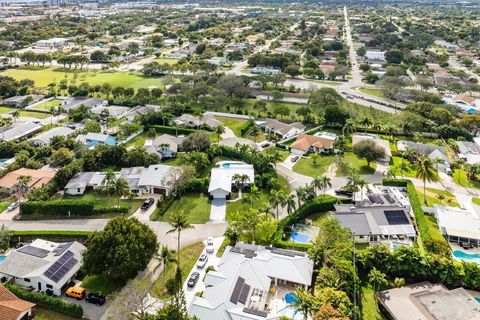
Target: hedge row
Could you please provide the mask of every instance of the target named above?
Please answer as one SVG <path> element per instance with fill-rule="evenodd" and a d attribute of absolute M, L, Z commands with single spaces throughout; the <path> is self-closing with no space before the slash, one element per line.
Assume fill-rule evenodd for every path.
<path fill-rule="evenodd" d="M 184 185 L 182 190 L 180 191 L 184 193 L 189 192 L 207 192 L 210 180 L 208 176 L 203 178 L 196 178 L 189 181 Z"/>
<path fill-rule="evenodd" d="M 39 307 L 51 310 L 70 316 L 77 318 L 83 318 L 83 310 L 82 306 L 75 304 L 66 302 L 56 297 L 52 297 L 45 294 L 33 291 L 28 291 L 20 287 L 6 283 L 6 287 L 14 294 L 18 297 L 24 300 L 34 303 Z"/>
<path fill-rule="evenodd" d="M 334 206 L 337 202 L 337 198 L 333 196 L 327 195 L 321 195 L 313 200 L 305 203 L 296 210 L 293 214 L 289 215 L 281 220 L 278 225 L 273 241 L 274 246 L 289 249 L 293 249 L 305 251 L 309 248 L 310 244 L 300 243 L 285 241 L 282 239 L 284 232 L 285 227 L 292 225 L 302 220 L 315 213 L 323 212 L 327 212 L 333 210 Z"/>
<path fill-rule="evenodd" d="M 159 217 L 163 216 L 166 212 L 171 206 L 174 202 L 175 201 L 175 197 L 173 196 L 169 196 L 165 198 L 161 202 L 157 202 L 157 210 L 152 214 L 151 219 L 152 220 L 156 221 Z"/>
<path fill-rule="evenodd" d="M 94 201 L 89 200 L 77 199 L 58 199 L 60 200 L 38 201 L 28 201 L 20 204 L 20 213 L 23 215 L 60 215 L 87 216 L 95 214 L 94 205 Z"/>
<path fill-rule="evenodd" d="M 447 241 L 443 237 L 442 240 L 433 239 L 431 235 L 430 228 L 426 217 L 416 190 L 415 187 L 411 181 L 406 179 L 384 179 L 383 184 L 387 186 L 406 187 L 407 192 L 415 218 L 418 230 L 423 243 L 425 249 L 431 253 L 438 254 L 444 256 L 450 256 L 450 247 Z"/>
<path fill-rule="evenodd" d="M 129 212 L 129 208 L 124 206 L 119 206 L 121 207 L 100 207 L 94 208 L 94 214 L 117 213 L 125 214 Z"/>
<path fill-rule="evenodd" d="M 179 134 L 184 135 L 188 135 L 192 133 L 199 132 L 200 130 L 185 128 L 178 127 L 178 128 L 168 126 L 154 125 L 149 125 L 145 128 L 145 132 L 147 132 L 152 128 L 154 129 L 156 133 L 160 133 L 174 135 Z"/>
<path fill-rule="evenodd" d="M 253 125 L 254 124 L 252 120 L 248 120 L 241 126 L 240 130 L 241 136 L 243 136 L 247 134 L 250 129 Z"/>

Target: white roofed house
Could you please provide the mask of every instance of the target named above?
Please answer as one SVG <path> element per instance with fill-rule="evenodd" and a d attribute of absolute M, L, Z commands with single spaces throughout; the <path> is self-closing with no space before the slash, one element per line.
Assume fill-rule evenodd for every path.
<path fill-rule="evenodd" d="M 29 244 L 9 252 L 4 260 L 0 265 L 0 278 L 5 277 L 7 281 L 11 280 L 17 285 L 44 292 L 48 291 L 55 295 L 59 296 L 66 290 L 68 285 L 80 268 L 82 263 L 82 253 L 86 247 L 77 242 L 57 243 L 40 239 L 38 239 Z"/>
<path fill-rule="evenodd" d="M 132 109 L 128 107 L 118 106 L 95 106 L 97 107 L 93 107 L 90 111 L 92 114 L 99 115 L 99 117 L 102 113 L 107 112 L 110 117 L 117 119 L 119 119 L 126 115 Z"/>
<path fill-rule="evenodd" d="M 254 183 L 254 170 L 253 165 L 238 161 L 221 161 L 216 163 L 214 168 L 212 168 L 208 192 L 213 198 L 224 199 L 232 192 L 232 186 L 238 183 L 244 185 L 250 185 Z M 236 181 L 235 177 L 243 177 L 246 179 L 242 182 Z"/>
<path fill-rule="evenodd" d="M 273 133 L 280 137 L 282 140 L 291 138 L 299 134 L 305 132 L 306 126 L 299 122 L 295 122 L 290 124 L 286 124 L 275 119 L 266 119 L 266 121 L 260 125 L 266 133 Z"/>
<path fill-rule="evenodd" d="M 30 139 L 34 144 L 38 146 L 49 145 L 53 137 L 58 136 L 67 137 L 72 134 L 75 130 L 72 129 L 67 127 L 55 127 L 36 136 Z"/>
<path fill-rule="evenodd" d="M 195 128 L 206 127 L 210 129 L 212 129 L 219 126 L 224 126 L 224 124 L 218 120 L 217 120 L 212 116 L 207 114 L 205 115 L 199 116 L 195 116 L 187 114 L 183 114 L 183 115 L 174 120 L 175 123 L 182 126 L 186 127 Z"/>
<path fill-rule="evenodd" d="M 25 122 L 21 123 L 16 123 L 10 126 L 0 128 L 0 141 L 9 141 L 20 140 L 28 137 L 38 132 L 42 129 L 42 125 L 32 122 Z"/>
<path fill-rule="evenodd" d="M 188 308 L 189 315 L 196 317 L 200 320 L 225 319 L 248 320 L 271 319 L 278 319 L 282 316 L 292 319 L 304 319 L 303 314 L 296 312 L 287 296 L 297 288 L 308 288 L 311 284 L 313 269 L 313 262 L 303 253 L 283 249 L 269 248 L 241 243 L 239 242 L 233 247 L 227 247 L 221 259 L 217 271 L 209 271 L 204 278 L 205 288 L 202 296 L 195 296 Z"/>
<path fill-rule="evenodd" d="M 174 158 L 181 149 L 181 145 L 185 137 L 183 136 L 176 137 L 168 134 L 164 134 L 157 137 L 152 140 L 146 140 L 144 144 L 144 148 L 147 152 L 152 153 L 158 154 L 162 158 Z"/>

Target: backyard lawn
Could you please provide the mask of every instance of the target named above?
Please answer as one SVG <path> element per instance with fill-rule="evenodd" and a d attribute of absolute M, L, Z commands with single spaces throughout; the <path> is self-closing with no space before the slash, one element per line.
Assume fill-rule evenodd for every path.
<path fill-rule="evenodd" d="M 200 193 L 190 193 L 181 196 L 180 198 L 173 203 L 163 216 L 159 217 L 159 221 L 168 221 L 169 217 L 173 214 L 177 212 L 182 211 L 188 215 L 189 221 L 191 223 L 201 224 L 205 223 L 209 220 L 210 214 L 210 201 L 207 195 Z"/>
<path fill-rule="evenodd" d="M 17 80 L 30 79 L 34 81 L 36 87 L 44 87 L 53 82 L 58 82 L 64 79 L 70 81 L 74 79 L 74 75 L 77 74 L 77 83 L 86 82 L 92 85 L 102 84 L 106 82 L 110 83 L 114 87 L 120 86 L 125 87 L 130 87 L 135 89 L 142 88 L 151 88 L 155 87 L 162 88 L 164 87 L 162 80 L 159 78 L 155 78 L 143 77 L 140 73 L 130 72 L 101 71 L 79 70 L 71 70 L 59 68 L 45 67 L 47 68 L 24 68 L 10 69 L 0 72 L 0 75 L 5 76 L 10 76 Z"/>
<path fill-rule="evenodd" d="M 367 166 L 367 161 L 358 157 L 352 152 L 345 152 L 343 156 L 340 159 L 340 164 L 337 168 L 336 173 L 337 176 L 345 176 L 349 175 L 350 169 L 355 169 L 361 174 L 373 174 L 375 171 L 376 165 L 374 162 L 370 163 L 370 167 Z"/>
<path fill-rule="evenodd" d="M 204 244 L 202 242 L 198 242 L 191 245 L 187 246 L 180 250 L 180 257 L 181 267 L 184 271 L 182 274 L 182 279 L 184 282 L 189 273 L 189 272 L 195 264 L 197 260 L 204 248 Z M 155 282 L 151 290 L 153 296 L 163 299 L 168 298 L 168 293 L 166 289 L 166 284 L 167 280 L 175 276 L 176 265 L 170 265 L 167 269 L 162 272 Z"/>
<path fill-rule="evenodd" d="M 232 130 L 237 137 L 241 137 L 241 132 L 240 132 L 242 128 L 248 120 L 238 118 L 222 117 L 216 116 L 215 119 L 221 122 L 226 126 Z"/>
<path fill-rule="evenodd" d="M 464 170 L 455 169 L 453 172 L 453 176 L 454 182 L 458 184 L 466 187 L 475 188 L 480 188 L 480 182 L 478 181 L 470 180 L 468 179 L 466 171 Z"/>
<path fill-rule="evenodd" d="M 95 201 L 95 208 L 112 207 L 118 205 L 118 197 L 114 196 L 109 197 L 95 192 L 88 192 L 81 196 L 65 196 L 65 198 L 91 200 Z M 126 199 L 122 199 L 120 202 L 120 206 L 124 206 L 129 207 L 129 211 L 128 215 L 133 214 L 140 206 L 144 201 L 143 199 L 134 199 L 130 200 Z M 114 217 L 120 214 L 104 214 L 106 215 L 101 215 L 101 217 Z"/>
<path fill-rule="evenodd" d="M 145 143 L 145 142 L 148 138 L 147 134 L 145 132 L 143 133 L 142 133 L 131 140 L 126 144 L 127 148 L 130 147 L 143 147 Z"/>
<path fill-rule="evenodd" d="M 427 206 L 431 207 L 436 204 L 450 206 L 459 207 L 458 203 L 455 196 L 451 193 L 447 191 L 438 189 L 430 188 L 426 188 L 426 200 Z M 416 187 L 417 193 L 421 204 L 425 206 L 425 200 L 423 187 Z"/>
<path fill-rule="evenodd" d="M 9 200 L 4 200 L 0 201 L 0 214 L 4 212 L 7 208 L 13 201 L 12 199 L 7 199 Z"/>
<path fill-rule="evenodd" d="M 41 308 L 37 306 L 36 309 L 35 316 L 35 320 L 79 320 L 76 318 L 72 317 L 53 311 L 42 308 Z"/>
<path fill-rule="evenodd" d="M 327 172 L 329 166 L 335 163 L 335 156 L 319 156 L 314 163 L 313 159 L 310 155 L 306 158 L 301 156 L 297 161 L 293 168 L 293 171 L 297 172 L 297 173 L 310 176 L 314 176 L 321 175 Z"/>
<path fill-rule="evenodd" d="M 100 293 L 107 296 L 121 289 L 124 284 L 117 281 L 113 281 L 107 277 L 103 275 L 95 275 L 91 276 L 85 276 L 82 282 L 82 286 L 89 291 L 93 292 Z"/>
<path fill-rule="evenodd" d="M 391 165 L 390 165 L 393 169 L 397 178 L 401 178 L 403 174 L 404 177 L 416 177 L 416 170 L 414 165 L 412 164 L 407 160 L 400 157 L 394 156 L 392 158 Z M 406 163 L 409 169 L 403 172 L 403 173 L 398 169 L 399 165 L 403 162 L 402 161 Z"/>
<path fill-rule="evenodd" d="M 362 319 L 367 320 L 381 320 L 385 319 L 381 314 L 375 302 L 375 298 L 374 291 L 369 284 L 362 286 L 361 291 L 362 289 L 361 296 L 361 309 Z"/>
<path fill-rule="evenodd" d="M 18 113 L 23 117 L 30 117 L 40 119 L 44 119 L 50 117 L 51 115 L 47 113 L 42 112 L 30 111 L 22 110 Z"/>
<path fill-rule="evenodd" d="M 41 103 L 35 105 L 34 108 L 39 110 L 43 110 L 47 112 L 51 112 L 51 109 L 60 105 L 61 101 L 62 100 L 56 99 L 52 99 L 52 100 Z"/>

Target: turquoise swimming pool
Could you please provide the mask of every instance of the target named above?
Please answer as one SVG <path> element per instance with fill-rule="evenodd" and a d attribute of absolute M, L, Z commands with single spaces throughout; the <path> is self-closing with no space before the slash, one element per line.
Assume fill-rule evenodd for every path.
<path fill-rule="evenodd" d="M 285 294 L 285 302 L 289 304 L 291 304 L 297 302 L 298 300 L 294 292 L 292 291 L 293 292 L 289 292 Z"/>
<path fill-rule="evenodd" d="M 2 261 L 6 259 L 6 256 L 0 255 L 0 263 L 4 262 Z"/>
<path fill-rule="evenodd" d="M 301 233 L 297 232 L 294 232 L 291 234 L 290 241 L 294 242 L 303 243 L 309 243 L 309 236 L 306 234 Z"/>
<path fill-rule="evenodd" d="M 454 252 L 453 250 L 453 256 L 459 260 L 465 261 L 468 262 L 474 262 L 480 264 L 480 254 L 470 254 L 459 250 L 455 250 Z"/>

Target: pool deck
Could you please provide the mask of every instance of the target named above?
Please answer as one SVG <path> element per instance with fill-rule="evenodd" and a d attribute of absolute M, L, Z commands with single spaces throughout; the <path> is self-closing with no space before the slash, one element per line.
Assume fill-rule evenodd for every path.
<path fill-rule="evenodd" d="M 468 254 L 480 254 L 480 248 L 476 248 L 467 250 L 463 249 L 463 248 L 456 244 L 450 243 L 450 245 L 452 249 L 452 251 L 461 251 Z"/>

